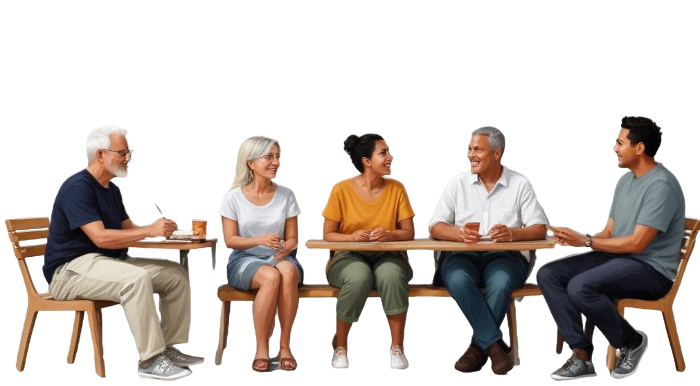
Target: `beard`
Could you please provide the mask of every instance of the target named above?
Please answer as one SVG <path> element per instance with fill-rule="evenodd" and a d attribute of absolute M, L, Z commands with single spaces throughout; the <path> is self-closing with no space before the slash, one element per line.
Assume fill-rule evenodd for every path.
<path fill-rule="evenodd" d="M 119 164 L 118 164 L 113 167 L 107 167 L 107 171 L 114 175 L 116 177 L 123 178 L 127 176 L 128 174 L 128 169 Z"/>

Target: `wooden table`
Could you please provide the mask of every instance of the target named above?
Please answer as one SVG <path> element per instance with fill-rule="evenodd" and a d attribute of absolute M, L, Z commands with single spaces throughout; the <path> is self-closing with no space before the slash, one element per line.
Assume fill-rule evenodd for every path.
<path fill-rule="evenodd" d="M 420 250 L 445 251 L 521 251 L 554 248 L 558 241 L 557 237 L 549 237 L 543 240 L 504 242 L 495 243 L 490 241 L 481 241 L 477 243 L 469 243 L 449 241 L 441 241 L 430 238 L 407 241 L 385 242 L 330 242 L 322 240 L 310 240 L 305 243 L 306 247 L 310 249 L 327 249 L 333 251 L 397 251 Z M 515 298 L 540 295 L 541 291 L 538 286 L 528 283 L 512 292 L 507 314 L 511 349 L 511 354 L 515 366 L 520 364 L 515 303 Z M 431 285 L 409 285 L 409 296 L 449 296 L 448 291 L 443 287 L 435 287 Z M 309 292 L 313 292 L 320 297 L 337 296 L 338 289 L 327 286 L 313 286 L 319 288 L 309 288 Z M 225 335 L 221 335 L 224 337 L 217 354 L 216 360 L 220 363 L 225 343 Z M 226 292 L 227 288 L 219 288 L 219 296 L 223 302 L 222 292 Z M 240 294 L 234 294 L 237 295 L 227 300 L 239 300 Z M 229 321 L 226 319 L 226 327 Z"/>
<path fill-rule="evenodd" d="M 188 257 L 189 251 L 194 249 L 211 248 L 212 262 L 212 269 L 215 269 L 216 259 L 215 260 L 216 252 L 216 245 L 218 241 L 215 237 L 212 239 L 207 239 L 203 242 L 195 241 L 165 240 L 159 241 L 141 240 L 129 246 L 135 248 L 142 248 L 151 249 L 155 248 L 160 249 L 176 249 L 180 251 L 180 263 L 184 268 L 188 270 Z"/>
<path fill-rule="evenodd" d="M 441 241 L 430 238 L 407 241 L 379 242 L 331 242 L 323 240 L 308 240 L 305 245 L 310 249 L 327 249 L 335 251 L 396 251 L 419 250 L 448 251 L 519 251 L 554 248 L 558 240 L 553 237 L 549 237 L 544 240 L 504 242 L 496 243 L 489 241 L 483 241 L 476 243 L 469 243 L 450 241 Z"/>

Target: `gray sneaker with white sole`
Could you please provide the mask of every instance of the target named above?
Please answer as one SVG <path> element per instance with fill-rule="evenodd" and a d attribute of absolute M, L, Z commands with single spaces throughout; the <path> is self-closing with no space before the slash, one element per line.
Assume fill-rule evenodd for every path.
<path fill-rule="evenodd" d="M 138 370 L 138 375 L 143 378 L 166 380 L 175 380 L 192 374 L 191 370 L 175 365 L 168 357 L 163 354 L 159 354 L 154 358 L 139 363 Z"/>

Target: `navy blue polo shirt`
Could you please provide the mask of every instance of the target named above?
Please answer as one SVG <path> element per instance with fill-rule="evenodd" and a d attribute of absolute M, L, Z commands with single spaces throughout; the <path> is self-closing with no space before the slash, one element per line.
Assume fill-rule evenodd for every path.
<path fill-rule="evenodd" d="M 110 181 L 107 188 L 103 187 L 87 170 L 82 170 L 66 180 L 59 190 L 54 203 L 44 259 L 45 263 L 43 269 L 46 280 L 50 283 L 56 268 L 76 258 L 88 253 L 97 253 L 107 256 L 122 259 L 126 259 L 128 249 L 102 249 L 97 247 L 83 231 L 80 227 L 95 221 L 102 221 L 106 229 L 122 229 L 122 222 L 128 218 L 119 188 Z"/>

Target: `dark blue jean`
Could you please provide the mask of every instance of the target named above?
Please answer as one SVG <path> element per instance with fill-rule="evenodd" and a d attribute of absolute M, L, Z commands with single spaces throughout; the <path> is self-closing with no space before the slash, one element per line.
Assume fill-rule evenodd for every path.
<path fill-rule="evenodd" d="M 435 285 L 444 285 L 455 300 L 472 327 L 473 331 L 472 342 L 484 350 L 494 343 L 502 339 L 500 327 L 507 311 L 513 290 L 523 285 L 527 277 L 529 265 L 523 255 L 518 252 L 499 252 L 460 252 L 452 253 L 445 258 L 438 267 L 440 274 L 435 276 Z"/>
<path fill-rule="evenodd" d="M 636 331 L 619 313 L 613 301 L 620 298 L 631 298 L 647 300 L 655 300 L 665 295 L 670 289 L 673 283 L 650 265 L 640 260 L 619 255 L 594 251 L 589 253 L 573 256 L 552 262 L 540 268 L 537 275 L 537 280 L 544 297 L 563 338 L 569 345 L 571 349 L 580 348 L 592 352 L 594 346 L 585 336 L 583 328 L 581 314 L 594 323 L 604 335 L 613 347 L 619 348 L 627 345 L 635 339 Z"/>

